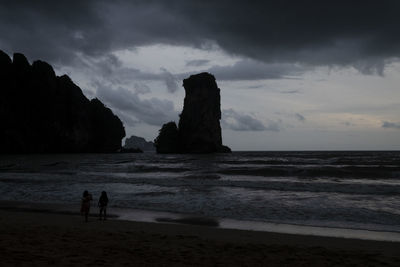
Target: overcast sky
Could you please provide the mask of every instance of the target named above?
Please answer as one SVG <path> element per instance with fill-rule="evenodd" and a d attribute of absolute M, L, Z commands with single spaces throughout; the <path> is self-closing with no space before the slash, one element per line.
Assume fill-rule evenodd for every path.
<path fill-rule="evenodd" d="M 76 0 L 64 1 L 0 0 L 0 49 L 11 55 L 15 52 L 24 53 L 30 61 L 41 59 L 53 65 L 58 75 L 68 74 L 89 98 L 97 97 L 115 112 L 124 123 L 128 135 L 138 135 L 150 140 L 154 139 L 163 123 L 177 119 L 182 109 L 184 94 L 181 80 L 192 74 L 206 71 L 214 74 L 221 91 L 223 142 L 234 150 L 287 150 L 400 149 L 400 1 L 266 1 L 205 0 L 199 1 L 182 0 L 110 1 L 93 0 L 81 1 Z"/>

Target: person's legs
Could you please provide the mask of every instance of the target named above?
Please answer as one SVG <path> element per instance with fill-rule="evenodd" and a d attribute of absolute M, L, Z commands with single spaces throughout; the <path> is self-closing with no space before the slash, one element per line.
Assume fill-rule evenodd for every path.
<path fill-rule="evenodd" d="M 103 215 L 104 220 L 105 218 L 105 208 L 104 207 L 100 207 L 100 212 L 99 219 L 100 221 Z"/>

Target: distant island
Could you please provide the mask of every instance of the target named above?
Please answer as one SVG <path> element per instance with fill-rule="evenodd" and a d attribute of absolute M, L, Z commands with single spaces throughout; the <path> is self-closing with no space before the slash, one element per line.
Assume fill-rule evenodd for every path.
<path fill-rule="evenodd" d="M 169 122 L 163 125 L 159 132 L 159 134 L 155 141 L 156 151 L 159 153 L 215 153 L 213 152 L 227 153 L 231 152 L 230 148 L 222 144 L 222 139 L 220 121 L 221 117 L 220 98 L 220 90 L 217 85 L 215 78 L 211 73 L 200 73 L 183 80 L 183 85 L 186 95 L 185 95 L 183 111 L 180 115 L 179 127 L 173 122 Z"/>
<path fill-rule="evenodd" d="M 88 100 L 77 85 L 66 75 L 56 76 L 52 66 L 45 62 L 38 60 L 31 65 L 23 54 L 15 53 L 12 59 L 0 49 L 0 153 L 69 153 L 92 152 L 118 152 L 121 148 L 121 142 L 125 134 L 124 126 L 120 119 L 98 99 Z"/>
<path fill-rule="evenodd" d="M 155 151 L 155 147 L 153 142 L 149 141 L 146 141 L 143 137 L 139 137 L 134 135 L 130 136 L 132 137 L 126 138 L 124 147 L 123 147 L 125 150 L 130 149 L 138 149 L 142 151 Z"/>

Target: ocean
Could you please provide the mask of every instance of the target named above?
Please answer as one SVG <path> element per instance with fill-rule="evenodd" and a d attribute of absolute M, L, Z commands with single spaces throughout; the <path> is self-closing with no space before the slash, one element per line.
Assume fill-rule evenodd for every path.
<path fill-rule="evenodd" d="M 195 155 L 162 155 L 148 152 L 140 154 L 68 154 L 46 155 L 0 155 L 0 201 L 74 206 L 78 212 L 82 191 L 87 190 L 94 195 L 92 212 L 97 213 L 95 206 L 102 190 L 106 191 L 110 199 L 109 212 L 117 211 L 141 211 L 179 214 L 200 218 L 210 218 L 251 222 L 320 227 L 392 232 L 400 233 L 400 151 L 303 151 L 299 152 L 234 152 L 230 154 Z"/>

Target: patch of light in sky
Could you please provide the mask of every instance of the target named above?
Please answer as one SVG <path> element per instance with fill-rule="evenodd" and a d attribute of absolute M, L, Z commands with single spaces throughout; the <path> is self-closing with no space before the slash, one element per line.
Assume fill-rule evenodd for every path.
<path fill-rule="evenodd" d="M 200 49 L 182 46 L 158 45 L 154 45 L 150 46 L 143 46 L 129 50 L 128 49 L 116 51 L 114 53 L 122 62 L 124 66 L 134 67 L 146 72 L 158 73 L 162 67 L 173 73 L 180 73 L 190 71 L 194 71 L 200 69 L 204 69 L 215 65 L 222 66 L 228 66 L 233 64 L 240 60 L 240 58 L 234 57 L 227 54 L 219 48 L 215 47 L 212 49 Z M 207 60 L 210 61 L 201 67 L 187 66 L 187 63 L 193 60 Z"/>

